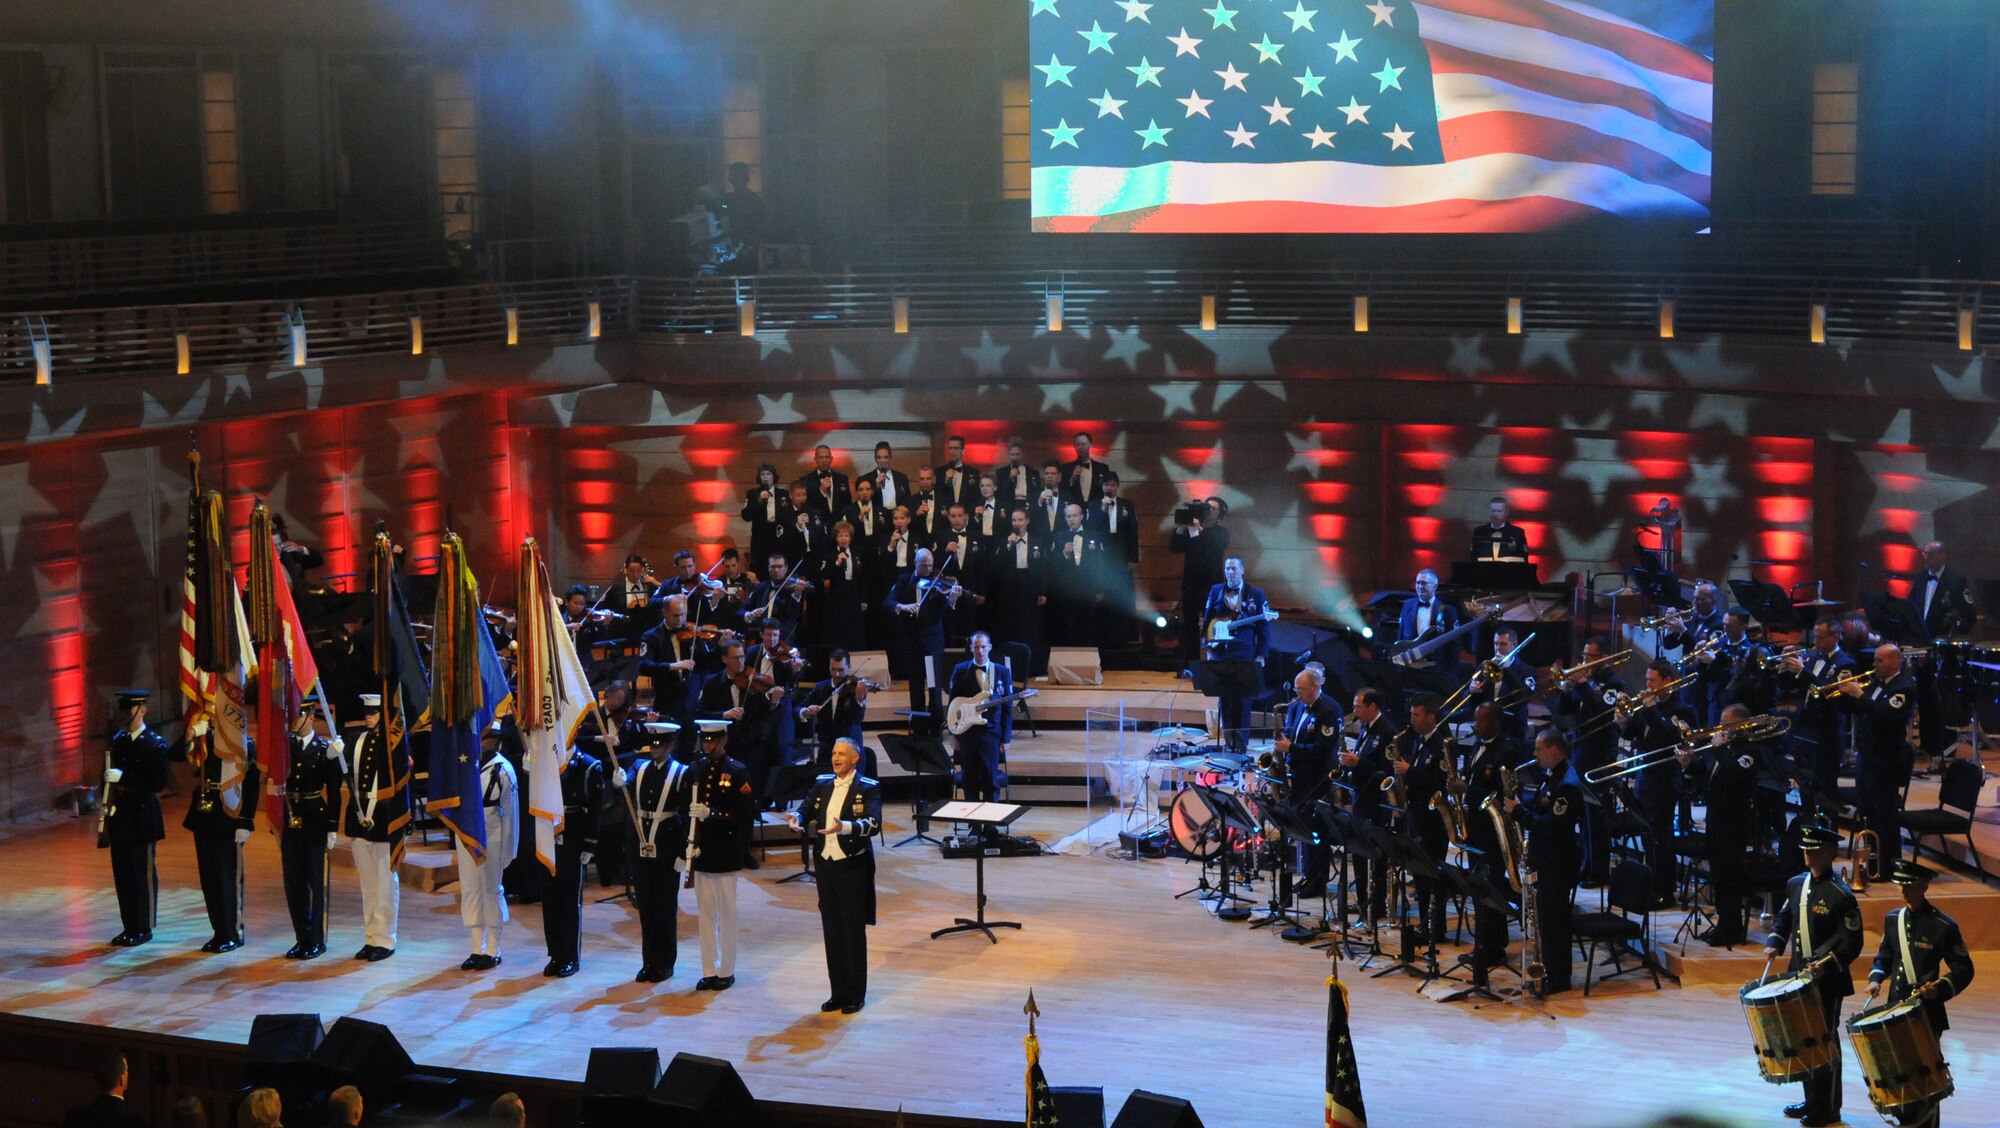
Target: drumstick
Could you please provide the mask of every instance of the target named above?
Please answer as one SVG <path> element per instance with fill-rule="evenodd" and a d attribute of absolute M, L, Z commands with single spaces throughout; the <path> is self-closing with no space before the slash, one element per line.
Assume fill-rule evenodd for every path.
<path fill-rule="evenodd" d="M 1758 978 L 1758 982 L 1762 982 L 1768 978 L 1768 974 L 1774 957 L 1768 957 Z"/>

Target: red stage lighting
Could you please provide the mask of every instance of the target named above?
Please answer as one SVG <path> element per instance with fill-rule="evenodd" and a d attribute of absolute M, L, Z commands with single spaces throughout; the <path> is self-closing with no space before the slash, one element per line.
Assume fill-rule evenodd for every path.
<path fill-rule="evenodd" d="M 1335 514 L 1315 514 L 1309 517 L 1314 538 L 1324 542 L 1338 542 L 1344 538 L 1347 517 Z"/>
<path fill-rule="evenodd" d="M 1302 484 L 1301 490 L 1306 499 L 1313 504 L 1332 506 L 1343 504 L 1351 488 L 1347 483 L 1315 481 Z"/>

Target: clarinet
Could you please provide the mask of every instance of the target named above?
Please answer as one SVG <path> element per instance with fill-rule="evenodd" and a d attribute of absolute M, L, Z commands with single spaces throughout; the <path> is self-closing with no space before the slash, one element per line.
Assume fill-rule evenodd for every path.
<path fill-rule="evenodd" d="M 1528 863 L 1524 846 L 1520 858 L 1520 912 L 1523 940 L 1522 953 L 1523 973 L 1536 997 L 1542 997 L 1541 984 L 1546 975 L 1537 901 L 1537 873 Z M 1518 781 L 1514 781 L 1515 796 L 1518 796 Z"/>

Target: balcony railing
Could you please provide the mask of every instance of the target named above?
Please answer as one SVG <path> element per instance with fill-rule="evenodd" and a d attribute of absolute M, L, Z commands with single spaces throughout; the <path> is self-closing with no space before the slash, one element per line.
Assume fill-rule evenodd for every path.
<path fill-rule="evenodd" d="M 1198 333 L 1204 296 L 1215 297 L 1217 327 L 1302 328 L 1331 335 L 1353 334 L 1354 297 L 1368 296 L 1370 332 L 1506 333 L 1507 299 L 1520 298 L 1523 329 L 1656 337 L 1663 300 L 1672 300 L 1675 337 L 1739 336 L 1805 343 L 1818 306 L 1827 342 L 1868 341 L 1957 349 L 1961 314 L 1970 312 L 1975 346 L 2000 342 L 2000 303 L 1986 299 L 1996 284 L 1971 281 L 1637 273 L 1421 271 L 1350 274 L 1184 269 L 848 274 L 679 279 L 610 276 L 304 298 L 53 311 L 0 321 L 0 381 L 32 380 L 38 375 L 37 341 L 47 341 L 48 368 L 56 379 L 98 373 L 174 372 L 182 334 L 192 368 L 289 365 L 293 310 L 304 323 L 308 362 L 410 351 L 412 314 L 422 318 L 424 348 L 505 344 L 511 307 L 518 344 L 552 344 L 587 340 L 588 303 L 597 301 L 602 335 L 643 339 L 738 334 L 743 302 L 754 301 L 757 330 L 894 330 L 897 299 L 906 299 L 911 329 L 1044 327 L 1051 295 L 1061 295 L 1064 330 L 1087 333 L 1092 327 L 1179 326 Z"/>

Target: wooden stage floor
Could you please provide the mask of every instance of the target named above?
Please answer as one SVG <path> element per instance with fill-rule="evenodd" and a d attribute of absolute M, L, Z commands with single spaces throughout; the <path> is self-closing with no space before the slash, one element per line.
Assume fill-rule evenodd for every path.
<path fill-rule="evenodd" d="M 256 1013 L 318 1011 L 327 1022 L 348 1013 L 390 1025 L 417 1063 L 580 1079 L 592 1045 L 649 1045 L 731 1059 L 758 1096 L 1019 1122 L 1024 1000 L 1031 987 L 1039 1001 L 1044 1062 L 1052 1084 L 1104 1085 L 1112 1111 L 1135 1086 L 1189 1097 L 1211 1128 L 1321 1124 L 1326 958 L 1263 931 L 1213 920 L 1194 899 L 1174 899 L 1196 876 L 1183 862 L 1050 857 L 989 862 L 990 915 L 1027 923 L 993 945 L 973 934 L 932 941 L 927 933 L 971 909 L 973 866 L 913 845 L 881 863 L 882 924 L 872 931 L 869 1006 L 852 1018 L 818 1013 L 826 989 L 812 889 L 774 883 L 791 870 L 782 854 L 744 883 L 738 986 L 722 995 L 691 991 L 699 970 L 689 911 L 676 977 L 660 986 L 634 984 L 638 924 L 624 903 L 586 905 L 583 972 L 569 980 L 543 979 L 538 908 L 521 907 L 507 933 L 506 964 L 482 977 L 456 969 L 467 949 L 454 894 L 404 891 L 399 952 L 379 965 L 346 959 L 359 944 L 358 894 L 350 876 L 335 872 L 331 955 L 303 966 L 278 957 L 290 943 L 272 841 L 260 832 L 250 850 L 248 946 L 220 957 L 194 950 L 207 936 L 188 838 L 176 829 L 161 851 L 162 921 L 156 942 L 135 951 L 103 946 L 117 928 L 104 854 L 92 848 L 90 823 L 76 820 L 31 831 L 0 846 L 0 1005 L 15 1013 L 241 1043 Z M 1674 1110 L 1719 1113 L 1742 1125 L 1786 1125 L 1778 1110 L 1800 1092 L 1758 1080 L 1733 986 L 1653 987 L 1643 976 L 1537 1003 L 1433 1003 L 1400 975 L 1373 981 L 1348 964 L 1354 1030 L 1371 1122 L 1388 1126 L 1495 1124 L 1618 1126 Z M 2000 1124 L 2000 956 L 1980 954 L 1980 982 L 1953 1009 L 1945 1045 L 1957 1082 L 1949 1123 Z M 1023 828 L 1048 841 L 1081 826 L 1084 813 L 1075 808 L 1030 812 Z M 1846 1113 L 1853 1124 L 1875 1123 L 1849 1050 Z M 906 808 L 892 811 L 891 841 L 905 834 Z"/>

